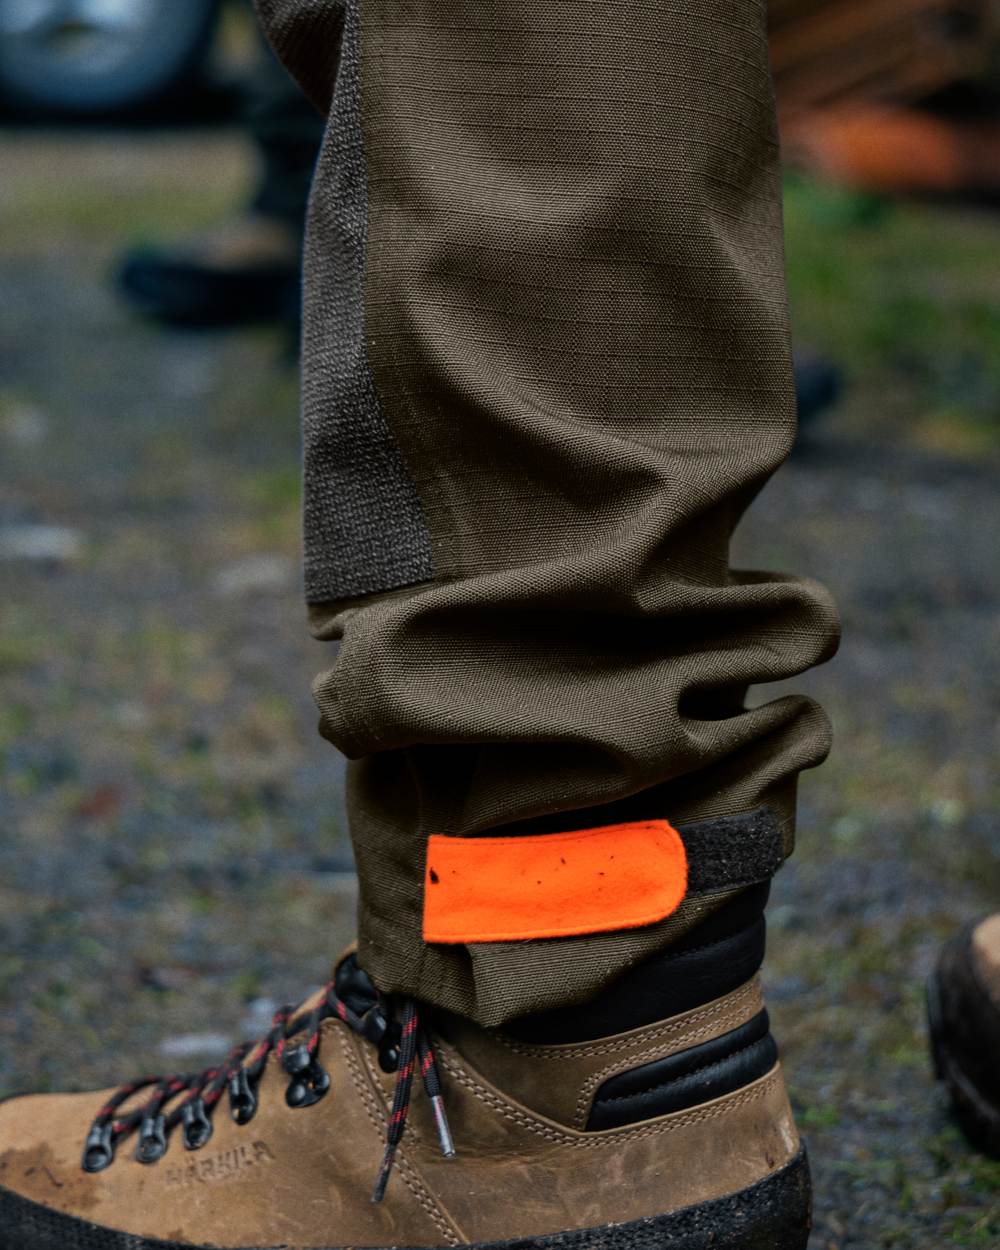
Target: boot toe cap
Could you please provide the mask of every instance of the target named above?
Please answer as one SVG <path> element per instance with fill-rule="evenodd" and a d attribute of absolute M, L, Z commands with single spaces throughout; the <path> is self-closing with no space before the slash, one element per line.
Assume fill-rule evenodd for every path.
<path fill-rule="evenodd" d="M 102 1100 L 102 1093 L 79 1094 L 40 1094 L 16 1097 L 0 1103 L 0 1187 L 48 1206 L 78 1208 L 93 1180 L 82 1168 L 82 1152 L 88 1131 Z"/>

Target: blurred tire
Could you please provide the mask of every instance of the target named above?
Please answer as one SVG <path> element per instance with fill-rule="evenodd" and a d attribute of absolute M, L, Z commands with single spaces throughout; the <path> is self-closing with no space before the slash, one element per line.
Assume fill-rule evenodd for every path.
<path fill-rule="evenodd" d="M 0 0 L 0 95 L 17 113 L 61 118 L 120 117 L 152 107 L 197 82 L 212 44 L 221 0 Z"/>

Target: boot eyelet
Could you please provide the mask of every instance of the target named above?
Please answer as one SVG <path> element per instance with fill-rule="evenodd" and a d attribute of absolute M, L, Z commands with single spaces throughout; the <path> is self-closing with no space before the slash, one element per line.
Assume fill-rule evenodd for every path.
<path fill-rule="evenodd" d="M 82 1163 L 83 1170 L 89 1173 L 97 1173 L 108 1167 L 114 1161 L 113 1129 L 111 1121 L 105 1124 L 92 1127 L 87 1137 L 84 1149 Z"/>
<path fill-rule="evenodd" d="M 202 1148 L 211 1139 L 214 1129 L 213 1124 L 205 1109 L 204 1101 L 200 1097 L 184 1105 L 182 1109 L 182 1117 L 183 1127 L 182 1138 L 185 1149 L 193 1151 Z"/>
<path fill-rule="evenodd" d="M 389 1027 L 390 1021 L 378 1006 L 374 1006 L 362 1018 L 362 1031 L 361 1035 L 374 1044 L 379 1046 Z"/>
<path fill-rule="evenodd" d="M 299 1109 L 315 1105 L 330 1089 L 330 1078 L 328 1073 L 313 1057 L 305 1046 L 299 1046 L 287 1052 L 283 1059 L 283 1065 L 292 1080 L 286 1092 L 286 1104 L 293 1109 Z"/>
<path fill-rule="evenodd" d="M 399 1023 L 393 1019 L 386 1020 L 384 1016 L 385 1026 L 377 1042 L 377 1054 L 380 1067 L 386 1073 L 395 1073 L 399 1067 L 400 1053 L 401 1031 Z"/>
<path fill-rule="evenodd" d="M 399 1064 L 399 1051 L 398 1046 L 392 1044 L 380 1046 L 378 1050 L 378 1059 L 380 1067 L 384 1073 L 393 1073 L 397 1071 Z"/>
<path fill-rule="evenodd" d="M 256 1113 L 258 1105 L 258 1101 L 245 1068 L 241 1068 L 230 1078 L 229 1085 L 230 1111 L 234 1121 L 241 1126 L 250 1122 Z"/>
<path fill-rule="evenodd" d="M 168 1146 L 165 1129 L 165 1121 L 162 1115 L 147 1116 L 143 1119 L 135 1155 L 137 1161 L 147 1165 L 155 1163 L 166 1153 Z"/>

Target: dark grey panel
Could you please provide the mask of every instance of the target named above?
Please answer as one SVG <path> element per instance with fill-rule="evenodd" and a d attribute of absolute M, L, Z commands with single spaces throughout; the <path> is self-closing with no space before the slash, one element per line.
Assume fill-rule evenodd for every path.
<path fill-rule="evenodd" d="M 337 600 L 422 582 L 434 577 L 430 539 L 419 500 L 377 395 L 365 348 L 364 287 L 367 238 L 367 192 L 360 98 L 359 16 L 357 3 L 347 4 L 339 69 L 311 200 L 307 236 L 303 355 L 305 590 L 310 603 Z"/>

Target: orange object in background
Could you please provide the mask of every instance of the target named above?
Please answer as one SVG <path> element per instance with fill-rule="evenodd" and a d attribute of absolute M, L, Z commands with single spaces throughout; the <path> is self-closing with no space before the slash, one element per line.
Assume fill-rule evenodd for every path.
<path fill-rule="evenodd" d="M 855 108 L 803 116 L 782 136 L 786 163 L 805 169 L 825 179 L 877 192 L 904 192 L 943 195 L 970 192 L 1000 192 L 1000 121 L 963 122 L 912 109 L 879 107 Z"/>
<path fill-rule="evenodd" d="M 873 191 L 949 194 L 996 191 L 1000 186 L 1000 111 L 981 105 L 961 117 L 935 112 L 934 100 L 950 88 L 986 86 L 991 65 L 998 60 L 997 10 L 990 0 L 771 0 L 770 39 L 783 150 L 786 163 L 826 178 Z"/>

